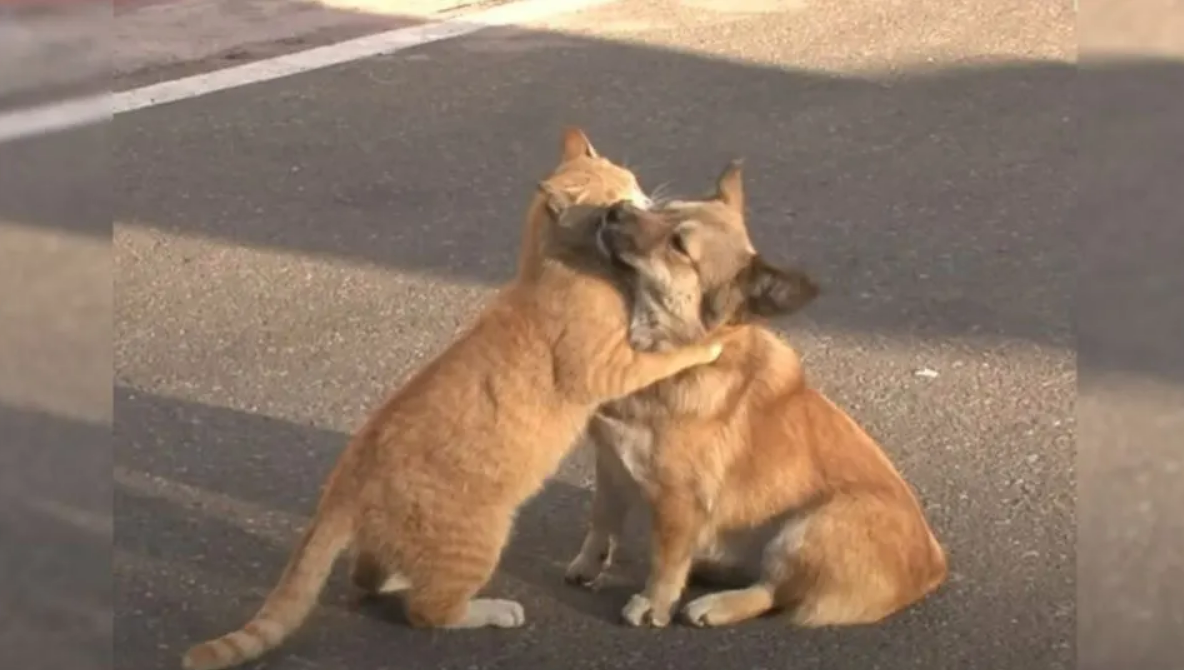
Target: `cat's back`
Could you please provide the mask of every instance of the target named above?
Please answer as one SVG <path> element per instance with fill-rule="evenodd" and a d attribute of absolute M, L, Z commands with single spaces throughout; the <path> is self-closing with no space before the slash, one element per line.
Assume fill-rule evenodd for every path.
<path fill-rule="evenodd" d="M 372 439 L 380 442 L 397 441 L 408 451 L 416 441 L 431 443 L 454 440 L 460 435 L 487 434 L 501 421 L 500 414 L 514 407 L 537 407 L 546 394 L 550 370 L 546 337 L 528 305 L 514 292 L 501 291 L 452 343 L 420 369 L 373 414 L 367 427 Z"/>

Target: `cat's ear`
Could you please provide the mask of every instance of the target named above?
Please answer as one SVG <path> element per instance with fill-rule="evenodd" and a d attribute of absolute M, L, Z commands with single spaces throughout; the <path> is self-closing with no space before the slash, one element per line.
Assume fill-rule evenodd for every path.
<path fill-rule="evenodd" d="M 579 158 L 597 158 L 598 154 L 592 145 L 586 134 L 578 127 L 571 126 L 564 130 L 563 137 L 562 162 L 567 162 Z"/>

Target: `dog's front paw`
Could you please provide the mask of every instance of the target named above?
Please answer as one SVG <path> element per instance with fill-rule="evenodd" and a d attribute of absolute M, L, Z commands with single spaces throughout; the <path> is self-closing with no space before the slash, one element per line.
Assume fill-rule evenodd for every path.
<path fill-rule="evenodd" d="M 582 553 L 569 563 L 565 571 L 564 579 L 569 584 L 581 586 L 590 590 L 598 590 L 603 583 L 607 571 L 606 561 L 596 557 L 586 556 Z"/>
<path fill-rule="evenodd" d="M 641 627 L 645 626 L 658 628 L 662 628 L 669 624 L 671 617 L 671 607 L 667 606 L 663 607 L 654 605 L 646 595 L 640 593 L 633 596 L 622 611 L 622 616 L 626 622 L 635 627 Z"/>

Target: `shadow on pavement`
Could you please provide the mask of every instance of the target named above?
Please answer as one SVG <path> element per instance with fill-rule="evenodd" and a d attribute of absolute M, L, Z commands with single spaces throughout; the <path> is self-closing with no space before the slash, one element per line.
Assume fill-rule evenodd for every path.
<path fill-rule="evenodd" d="M 755 242 L 772 256 L 799 261 L 817 273 L 830 293 L 811 315 L 825 326 L 860 331 L 1019 338 L 1057 347 L 1072 346 L 1069 306 L 1074 258 L 1067 217 L 1077 156 L 1073 65 L 1027 62 L 863 79 L 743 64 L 651 47 L 500 29 L 419 50 L 422 60 L 398 55 L 117 118 L 118 221 L 236 242 L 336 256 L 491 285 L 509 278 L 521 220 L 533 182 L 553 166 L 561 124 L 582 123 L 605 154 L 634 165 L 649 188 L 669 180 L 678 194 L 703 191 L 728 157 L 745 157 Z M 1180 74 L 1149 67 L 1121 75 L 1169 78 Z M 225 94 L 239 101 L 228 115 Z"/>
<path fill-rule="evenodd" d="M 774 619 L 723 631 L 700 631 L 677 626 L 658 633 L 626 629 L 616 622 L 616 613 L 644 577 L 644 545 L 635 534 L 626 548 L 627 559 L 610 587 L 594 595 L 563 585 L 561 571 L 582 537 L 590 493 L 557 479 L 525 508 L 490 593 L 519 599 L 527 606 L 529 625 L 519 632 L 477 631 L 458 633 L 414 631 L 390 621 L 384 608 L 353 606 L 340 564 L 311 621 L 276 657 L 277 667 L 431 667 L 445 669 L 667 667 L 676 660 L 679 668 L 780 667 L 791 661 L 794 668 L 876 667 L 907 668 L 1053 666 L 1064 650 L 1032 645 L 1029 638 L 1007 641 L 992 636 L 1015 626 L 1036 631 L 1061 624 L 1049 618 L 1048 600 L 1064 589 L 1051 574 L 1046 595 L 1037 584 L 1006 583 L 1005 572 L 970 576 L 981 585 L 972 589 L 956 578 L 941 594 L 881 626 L 835 631 L 797 631 Z M 272 586 L 330 468 L 348 438 L 345 434 L 117 387 L 116 463 L 117 666 L 144 670 L 172 668 L 186 644 L 244 622 Z M 974 537 L 949 538 L 955 557 L 973 550 Z M 686 654 L 687 645 L 712 652 Z M 984 591 L 981 581 L 996 580 Z"/>
<path fill-rule="evenodd" d="M 34 670 L 98 670 L 112 667 L 113 623 L 111 573 L 112 520 L 109 506 L 112 486 L 107 474 L 111 470 L 110 426 L 69 420 L 37 412 L 0 405 L 0 425 L 5 439 L 0 454 L 0 574 L 0 646 L 7 665 Z"/>
<path fill-rule="evenodd" d="M 5 145 L 0 153 L 0 218 L 99 238 L 111 220 L 249 245 L 343 258 L 491 286 L 509 277 L 528 192 L 553 163 L 560 125 L 581 123 L 604 153 L 635 166 L 648 188 L 670 180 L 672 193 L 698 192 L 733 155 L 746 157 L 755 242 L 772 257 L 800 262 L 818 276 L 829 293 L 809 313 L 824 329 L 931 337 L 1010 338 L 1065 350 L 1074 346 L 1074 318 L 1082 328 L 1081 352 L 1092 371 L 1118 370 L 1184 381 L 1184 363 L 1171 363 L 1183 318 L 1177 310 L 1178 201 L 1151 197 L 1179 172 L 1184 66 L 1146 59 L 1081 70 L 1063 63 L 1019 62 L 857 77 L 743 64 L 646 46 L 499 28 L 451 42 L 122 116 L 113 125 Z M 767 621 L 727 631 L 631 631 L 612 619 L 643 570 L 635 558 L 617 588 L 592 596 L 561 585 L 562 562 L 579 546 L 588 494 L 558 480 L 527 508 L 493 591 L 526 602 L 531 624 L 521 632 L 418 633 L 350 610 L 337 577 L 310 624 L 276 657 L 281 667 L 486 669 L 643 667 L 946 668 L 1053 667 L 1072 653 L 1058 645 L 1070 617 L 1056 574 L 1021 583 L 1002 565 L 954 580 L 940 595 L 880 627 L 807 633 Z M 117 398 L 116 593 L 118 668 L 174 668 L 185 644 L 243 622 L 270 587 L 346 435 L 317 428 L 123 389 Z M 6 541 L 39 549 L 1 555 L 17 571 L 2 600 L 17 616 L 2 642 L 37 659 L 20 667 L 102 667 L 111 630 L 108 539 L 53 503 L 29 509 L 13 504 L 0 519 Z M 26 463 L 70 463 L 79 457 L 55 446 L 105 440 L 106 429 L 15 410 L 0 410 L 0 425 L 21 427 L 10 472 L 39 472 Z M 100 509 L 104 481 L 83 481 L 54 467 L 10 490 L 73 501 L 70 509 Z M 986 527 L 947 537 L 956 560 L 1009 531 Z M 75 644 L 40 636 L 54 628 L 70 630 Z M 1164 304 L 1153 313 L 1141 298 L 1149 288 Z M 1086 296 L 1071 309 L 1079 280 Z"/>
<path fill-rule="evenodd" d="M 579 122 L 606 154 L 634 165 L 649 188 L 669 180 L 675 193 L 700 191 L 730 156 L 747 158 L 754 238 L 769 255 L 805 264 L 825 283 L 829 297 L 810 311 L 823 328 L 929 337 L 994 336 L 1068 349 L 1078 323 L 1083 364 L 1089 372 L 1126 371 L 1180 381 L 1179 235 L 1179 178 L 1184 67 L 1174 61 L 1132 60 L 1083 69 L 1061 63 L 1020 62 L 858 77 L 736 63 L 666 49 L 500 28 L 452 42 L 123 116 L 111 125 L 5 145 L 0 153 L 0 219 L 103 238 L 111 220 L 247 245 L 326 255 L 492 286 L 510 276 L 522 212 L 534 180 L 552 167 L 560 125 Z M 123 389 L 117 399 L 116 574 L 111 584 L 111 519 L 102 513 L 114 486 L 106 480 L 108 427 L 0 406 L 2 480 L 0 642 L 6 658 L 29 670 L 112 668 L 111 636 L 119 668 L 174 668 L 185 644 L 243 622 L 273 582 L 346 435 L 307 426 Z M 524 600 L 532 623 L 520 632 L 417 633 L 350 610 L 337 577 L 308 626 L 276 658 L 276 667 L 474 669 L 649 667 L 708 668 L 1046 668 L 1072 654 L 1047 643 L 1065 638 L 1064 583 L 1011 581 L 1004 566 L 955 579 L 940 595 L 880 627 L 807 633 L 766 621 L 728 631 L 631 631 L 617 626 L 612 617 L 642 573 L 637 549 L 618 586 L 594 596 L 561 585 L 562 564 L 578 546 L 589 494 L 557 480 L 526 509 L 492 592 Z M 947 535 L 956 561 L 1007 530 L 975 528 L 982 535 Z"/>
<path fill-rule="evenodd" d="M 1184 526 L 1177 511 L 1184 506 L 1184 490 L 1180 488 L 1182 408 L 1184 397 L 1184 277 L 1179 261 L 1184 244 L 1184 200 L 1180 196 L 1180 174 L 1184 174 L 1184 64 L 1161 65 L 1158 76 L 1147 75 L 1147 65 L 1129 62 L 1094 63 L 1083 71 L 1083 81 L 1105 79 L 1106 86 L 1080 87 L 1077 97 L 1090 114 L 1083 120 L 1078 202 L 1073 220 L 1079 234 L 1076 322 L 1078 375 L 1076 465 L 1077 483 L 1077 580 L 1078 660 L 1081 670 L 1107 670 L 1118 667 L 1165 669 L 1179 666 L 1181 643 L 1178 631 L 1184 630 Z"/>
<path fill-rule="evenodd" d="M 1106 227 L 1105 208 L 1074 212 L 1081 156 L 1120 156 L 1124 182 L 1162 179 L 1160 155 L 1180 139 L 1173 91 L 1184 87 L 1184 67 L 1171 61 L 1134 61 L 1081 71 L 1071 64 L 1029 61 L 853 77 L 738 63 L 653 47 L 504 28 L 404 53 L 123 116 L 114 123 L 119 222 L 254 245 L 351 259 L 458 280 L 494 284 L 509 278 L 523 210 L 534 180 L 552 168 L 560 125 L 582 123 L 605 153 L 635 166 L 650 189 L 669 180 L 674 194 L 702 191 L 726 159 L 742 155 L 747 161 L 754 239 L 771 256 L 804 264 L 822 280 L 828 296 L 809 315 L 825 329 L 937 337 L 1006 338 L 1062 349 L 1074 346 L 1072 308 L 1079 247 L 1072 242 L 1085 228 Z M 1079 147 L 1080 91 L 1134 90 L 1148 96 L 1144 106 L 1095 114 L 1092 142 Z M 1098 361 L 1124 370 L 1184 380 L 1184 367 L 1164 368 L 1133 349 Z M 1097 200 L 1139 197 L 1108 179 L 1088 183 Z M 1163 248 L 1143 249 L 1147 268 L 1174 262 Z M 1143 223 L 1163 228 L 1162 217 Z"/>

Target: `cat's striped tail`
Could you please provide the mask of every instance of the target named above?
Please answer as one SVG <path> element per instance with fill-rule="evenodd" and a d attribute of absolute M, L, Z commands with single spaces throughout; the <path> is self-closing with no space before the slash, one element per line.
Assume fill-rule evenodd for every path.
<path fill-rule="evenodd" d="M 218 638 L 195 645 L 185 653 L 182 665 L 185 670 L 221 670 L 253 660 L 278 646 L 302 624 L 312 610 L 337 558 L 348 546 L 352 539 L 352 520 L 345 514 L 319 512 L 293 553 L 283 574 L 257 614 L 242 628 Z"/>

